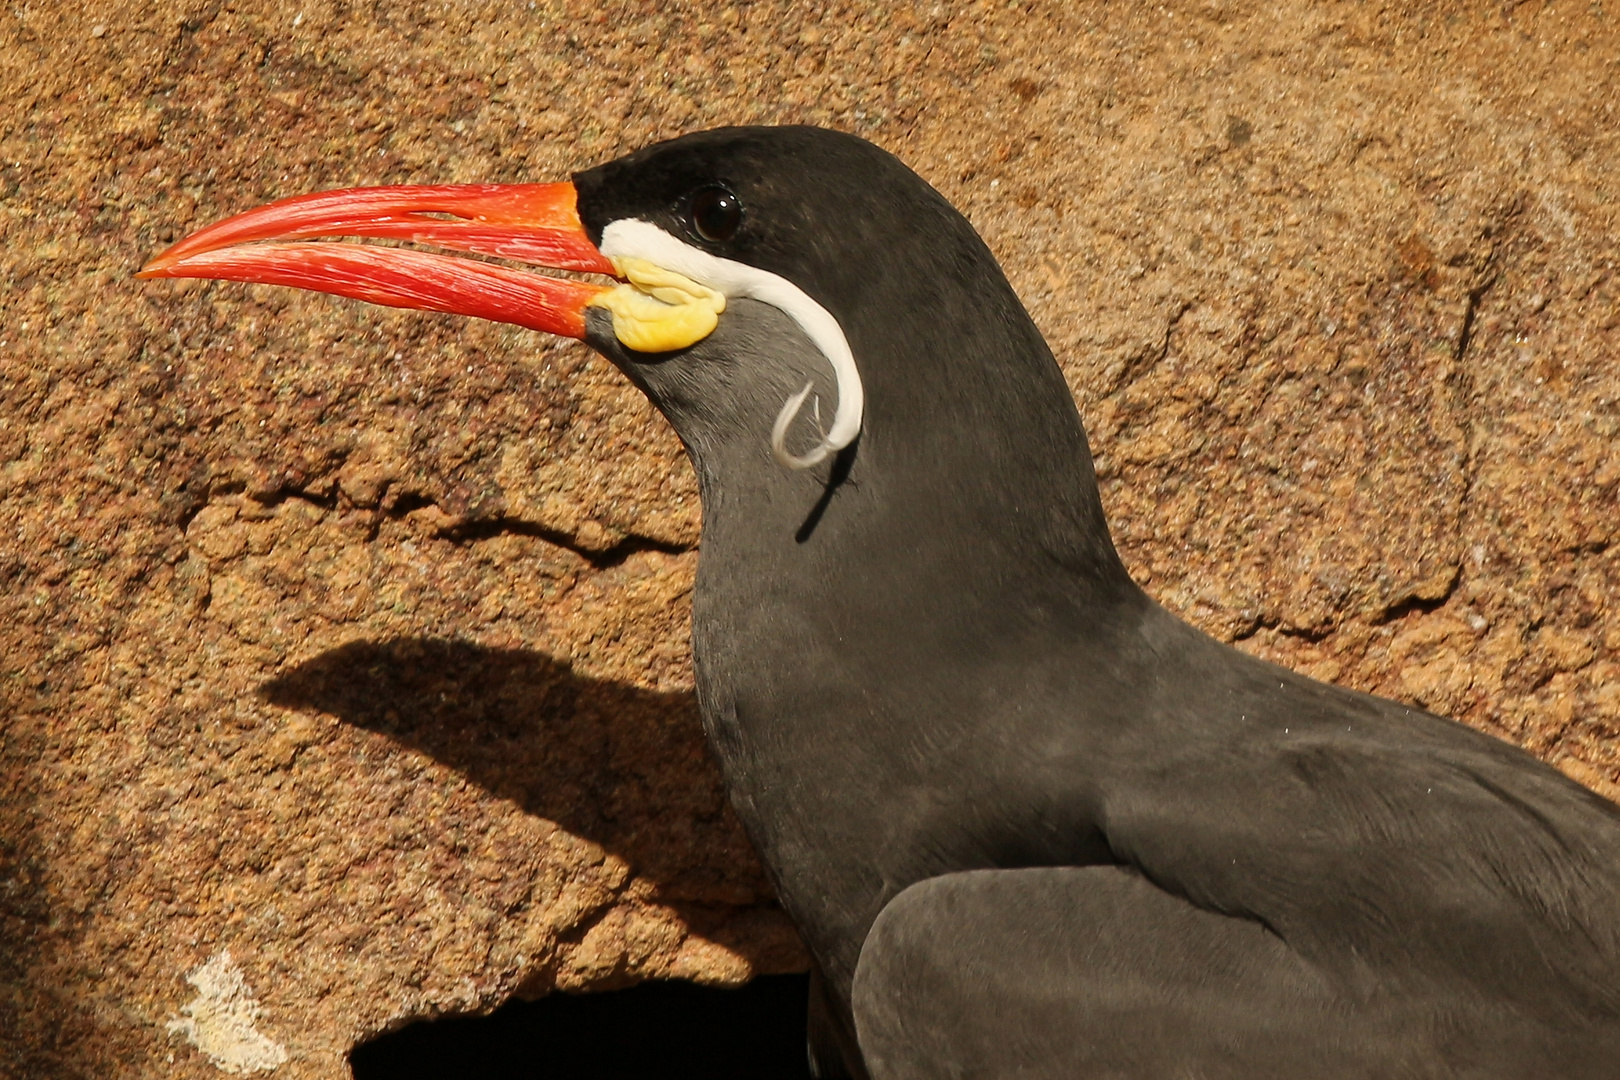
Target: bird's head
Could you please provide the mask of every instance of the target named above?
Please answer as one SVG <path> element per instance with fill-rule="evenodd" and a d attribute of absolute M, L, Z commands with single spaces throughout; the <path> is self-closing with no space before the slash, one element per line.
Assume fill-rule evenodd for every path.
<path fill-rule="evenodd" d="M 1067 517 L 1058 529 L 1103 530 L 1083 434 L 1060 372 L 989 251 L 965 219 L 896 157 L 857 137 L 806 127 L 745 127 L 707 131 L 664 142 L 578 174 L 572 183 L 359 188 L 288 198 L 218 223 L 172 246 L 143 269 L 142 277 L 198 277 L 290 285 L 388 305 L 465 314 L 583 339 L 623 369 L 668 417 L 706 477 L 748 469 L 755 485 L 790 482 L 819 491 L 836 455 L 882 458 L 895 489 L 973 508 L 985 519 L 1004 513 Z M 324 240 L 342 238 L 399 240 L 488 258 Z M 1074 482 L 1055 494 L 1029 490 L 1054 468 Z M 511 263 L 577 272 L 575 278 L 550 277 Z"/>

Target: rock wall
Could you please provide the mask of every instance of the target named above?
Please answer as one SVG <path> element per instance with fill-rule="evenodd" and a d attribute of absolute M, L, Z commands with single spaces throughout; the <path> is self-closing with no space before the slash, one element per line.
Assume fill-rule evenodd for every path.
<path fill-rule="evenodd" d="M 1134 572 L 1161 601 L 1215 634 L 1312 674 L 1428 706 L 1525 745 L 1611 798 L 1620 793 L 1620 337 L 1616 25 L 1598 4 L 830 4 L 177 2 L 30 3 L 0 13 L 0 775 L 0 1073 L 22 1077 L 341 1077 L 353 1042 L 413 1017 L 488 1008 L 514 993 L 599 989 L 654 976 L 729 984 L 805 961 L 725 803 L 694 717 L 685 615 L 700 521 L 693 480 L 668 428 L 612 370 L 580 348 L 519 331 L 251 286 L 134 282 L 141 261 L 186 230 L 277 196 L 358 183 L 553 179 L 663 136 L 725 123 L 807 121 L 856 131 L 900 153 L 983 231 L 1062 360 L 1090 430 L 1116 535 Z"/>

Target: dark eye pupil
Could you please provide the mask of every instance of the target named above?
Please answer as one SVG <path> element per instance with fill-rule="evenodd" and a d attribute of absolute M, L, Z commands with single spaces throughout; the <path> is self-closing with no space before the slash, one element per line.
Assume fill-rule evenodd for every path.
<path fill-rule="evenodd" d="M 690 209 L 691 222 L 697 234 L 705 240 L 715 242 L 728 240 L 736 234 L 742 218 L 742 206 L 737 197 L 729 191 L 721 188 L 705 188 L 696 193 L 692 199 Z"/>

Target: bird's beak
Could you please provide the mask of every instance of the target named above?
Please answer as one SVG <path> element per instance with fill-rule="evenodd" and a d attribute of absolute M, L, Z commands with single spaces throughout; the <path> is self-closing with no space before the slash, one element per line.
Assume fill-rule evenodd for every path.
<path fill-rule="evenodd" d="M 574 184 L 392 186 L 338 190 L 284 199 L 216 223 L 175 244 L 146 265 L 137 277 L 207 278 L 293 286 L 390 306 L 438 311 L 500 321 L 577 339 L 585 336 L 585 310 L 594 303 L 616 311 L 615 294 L 625 288 L 548 277 L 499 264 L 405 248 L 307 241 L 317 236 L 401 240 L 562 270 L 627 277 L 593 245 L 578 216 Z"/>

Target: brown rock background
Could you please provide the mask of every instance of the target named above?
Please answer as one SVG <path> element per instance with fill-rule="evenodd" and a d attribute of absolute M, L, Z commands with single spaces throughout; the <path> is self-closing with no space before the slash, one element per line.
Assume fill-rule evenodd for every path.
<path fill-rule="evenodd" d="M 661 137 L 721 123 L 803 121 L 854 130 L 898 152 L 969 214 L 997 252 L 1064 363 L 1093 438 L 1116 535 L 1138 577 L 1165 603 L 1218 635 L 1313 674 L 1422 704 L 1528 746 L 1601 792 L 1620 794 L 1620 360 L 1619 31 L 1599 4 L 819 4 L 206 2 L 34 3 L 0 12 L 0 769 L 0 1074 L 24 1077 L 213 1077 L 217 1061 L 273 1065 L 274 1077 L 339 1077 L 352 1043 L 407 1018 L 490 1007 L 516 991 L 589 990 L 657 976 L 731 983 L 803 960 L 709 768 L 692 704 L 685 616 L 699 526 L 695 487 L 672 435 L 633 390 L 583 350 L 519 331 L 254 287 L 133 282 L 132 269 L 182 232 L 273 197 L 352 183 L 552 179 Z M 213 1014 L 185 978 L 210 962 Z"/>

